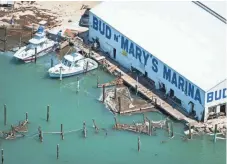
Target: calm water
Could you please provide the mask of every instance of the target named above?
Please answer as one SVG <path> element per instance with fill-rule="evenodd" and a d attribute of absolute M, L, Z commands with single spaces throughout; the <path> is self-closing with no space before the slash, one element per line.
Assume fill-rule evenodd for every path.
<path fill-rule="evenodd" d="M 76 94 L 76 77 L 66 78 L 61 82 L 57 79 L 49 79 L 46 72 L 50 65 L 50 61 L 51 55 L 38 59 L 37 63 L 23 64 L 12 59 L 12 54 L 8 53 L 4 54 L 0 53 L 0 104 L 1 108 L 0 113 L 0 129 L 5 130 L 9 129 L 11 124 L 16 124 L 21 120 L 25 120 L 25 113 L 28 112 L 30 124 L 28 125 L 29 131 L 25 138 L 9 141 L 0 139 L 0 149 L 4 148 L 5 164 L 13 164 L 17 163 L 32 164 L 72 163 L 91 164 L 89 163 L 106 164 L 124 164 L 128 163 L 133 164 L 143 163 L 164 164 L 225 164 L 226 145 L 225 141 L 219 140 L 215 145 L 211 140 L 211 136 L 195 137 L 190 142 L 184 142 L 180 139 L 183 132 L 183 124 L 174 122 L 175 137 L 164 144 L 159 143 L 163 140 L 168 140 L 167 133 L 162 130 L 157 130 L 157 136 L 152 136 L 140 135 L 141 139 L 141 152 L 137 153 L 137 140 L 138 134 L 126 132 L 113 131 L 111 128 L 114 123 L 113 114 L 108 111 L 97 99 L 100 95 L 101 90 L 96 88 L 96 75 L 100 75 L 100 82 L 107 82 L 114 78 L 102 71 L 98 70 L 84 76 L 80 76 L 80 92 Z M 44 134 L 44 139 L 43 144 L 39 142 L 38 138 L 33 136 L 37 131 L 38 126 L 41 126 L 43 130 L 47 132 L 60 131 L 60 124 L 63 123 L 65 131 L 72 130 L 81 129 L 83 121 L 86 121 L 88 131 L 86 140 L 83 138 L 81 131 L 65 134 L 65 139 L 61 140 L 60 134 Z M 122 122 L 142 121 L 142 115 L 117 117 Z M 92 127 L 92 121 L 93 117 L 99 127 L 108 129 L 108 136 L 102 131 L 97 135 Z M 7 104 L 7 126 L 4 126 L 3 119 L 3 104 Z M 158 120 L 166 116 L 155 113 L 148 114 L 149 119 Z M 50 104 L 50 122 L 46 123 L 46 106 Z M 56 159 L 56 144 L 60 144 L 60 159 Z"/>

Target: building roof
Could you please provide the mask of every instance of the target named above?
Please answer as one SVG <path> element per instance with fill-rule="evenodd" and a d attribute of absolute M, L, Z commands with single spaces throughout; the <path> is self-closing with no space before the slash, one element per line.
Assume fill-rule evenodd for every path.
<path fill-rule="evenodd" d="M 161 1 L 157 2 L 120 2 L 106 1 L 95 7 L 90 11 L 108 24 L 153 55 L 205 91 L 208 90 L 226 78 L 227 74 L 226 69 L 226 24 L 195 4 L 189 1 L 181 2 L 178 1 L 166 2 Z"/>
<path fill-rule="evenodd" d="M 213 10 L 220 15 L 225 18 L 227 18 L 226 15 L 227 14 L 226 9 L 226 1 L 202 1 L 202 3 L 208 7 Z"/>

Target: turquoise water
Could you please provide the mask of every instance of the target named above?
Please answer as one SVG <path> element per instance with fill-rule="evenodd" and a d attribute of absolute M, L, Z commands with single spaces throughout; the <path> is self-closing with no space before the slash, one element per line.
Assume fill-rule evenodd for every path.
<path fill-rule="evenodd" d="M 183 133 L 183 125 L 174 121 L 174 127 L 175 137 L 169 141 L 165 131 L 161 130 L 157 130 L 157 136 L 152 136 L 140 135 L 141 142 L 141 151 L 137 153 L 137 138 L 140 134 L 136 134 L 123 131 L 115 131 L 111 129 L 114 123 L 113 114 L 106 109 L 97 99 L 100 96 L 101 90 L 96 88 L 96 76 L 99 75 L 101 82 L 107 82 L 115 78 L 101 70 L 97 70 L 89 74 L 80 76 L 80 92 L 76 93 L 77 84 L 76 81 L 76 76 L 65 79 L 61 82 L 57 79 L 50 79 L 46 73 L 50 65 L 51 54 L 37 60 L 37 63 L 24 64 L 13 60 L 11 53 L 0 53 L 0 104 L 1 108 L 0 113 L 0 129 L 5 130 L 9 129 L 11 124 L 16 124 L 21 120 L 25 120 L 25 113 L 28 112 L 29 122 L 29 132 L 25 138 L 14 140 L 0 140 L 0 148 L 4 150 L 5 164 L 13 164 L 17 163 L 32 164 L 72 163 L 83 164 L 97 163 L 98 164 L 124 164 L 128 163 L 133 164 L 143 163 L 164 164 L 225 164 L 226 145 L 225 141 L 219 140 L 214 144 L 210 136 L 198 136 L 187 142 L 182 141 L 181 136 Z M 81 129 L 83 125 L 83 121 L 86 121 L 88 131 L 86 140 L 83 137 L 81 131 L 65 134 L 65 139 L 61 140 L 60 134 L 44 134 L 44 139 L 43 144 L 39 142 L 38 137 L 33 135 L 37 132 L 37 127 L 41 125 L 43 132 L 60 131 L 60 125 L 62 122 L 65 131 L 72 130 Z M 142 115 L 138 115 L 117 117 L 120 122 L 129 123 L 133 121 L 142 121 Z M 97 135 L 92 125 L 92 119 L 95 119 L 98 127 L 109 129 L 107 137 L 102 129 Z M 155 113 L 146 114 L 150 119 L 157 120 L 164 118 L 166 116 Z M 3 104 L 7 104 L 7 126 L 4 126 L 3 113 Z M 46 106 L 50 104 L 50 122 L 46 122 Z M 60 156 L 58 160 L 56 158 L 56 145 L 60 144 Z M 168 142 L 161 144 L 162 140 L 168 140 Z"/>

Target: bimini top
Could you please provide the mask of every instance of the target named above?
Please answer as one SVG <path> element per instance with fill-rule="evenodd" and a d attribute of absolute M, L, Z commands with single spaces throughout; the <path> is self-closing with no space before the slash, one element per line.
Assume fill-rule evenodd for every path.
<path fill-rule="evenodd" d="M 90 10 L 91 12 L 121 33 L 140 46 L 163 62 L 182 75 L 205 91 L 206 91 L 225 79 L 227 75 L 226 71 L 226 24 L 221 21 L 194 3 L 189 1 L 181 2 L 153 2 L 120 2 L 106 1 Z M 223 6 L 226 6 L 223 1 Z"/>
<path fill-rule="evenodd" d="M 74 62 L 84 58 L 83 55 L 82 55 L 78 53 L 73 53 L 69 55 L 65 55 L 64 58 L 69 61 L 72 62 Z"/>

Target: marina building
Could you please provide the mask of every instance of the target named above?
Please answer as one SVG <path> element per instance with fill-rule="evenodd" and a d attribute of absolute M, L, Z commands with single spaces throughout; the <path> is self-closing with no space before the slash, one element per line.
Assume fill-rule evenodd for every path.
<path fill-rule="evenodd" d="M 198 120 L 202 121 L 206 120 L 213 114 L 226 114 L 226 104 L 227 100 L 226 81 L 227 77 L 226 66 L 226 19 L 223 15 L 223 11 L 219 14 L 207 6 L 199 2 L 113 2 L 107 1 L 98 5 L 90 10 L 89 23 L 89 40 L 98 39 L 101 49 L 109 54 L 111 58 L 118 62 L 124 67 L 130 70 L 137 72 L 139 77 L 144 76 L 159 90 L 178 104 L 184 111 Z M 224 2 L 220 2 L 220 6 L 226 6 Z"/>

